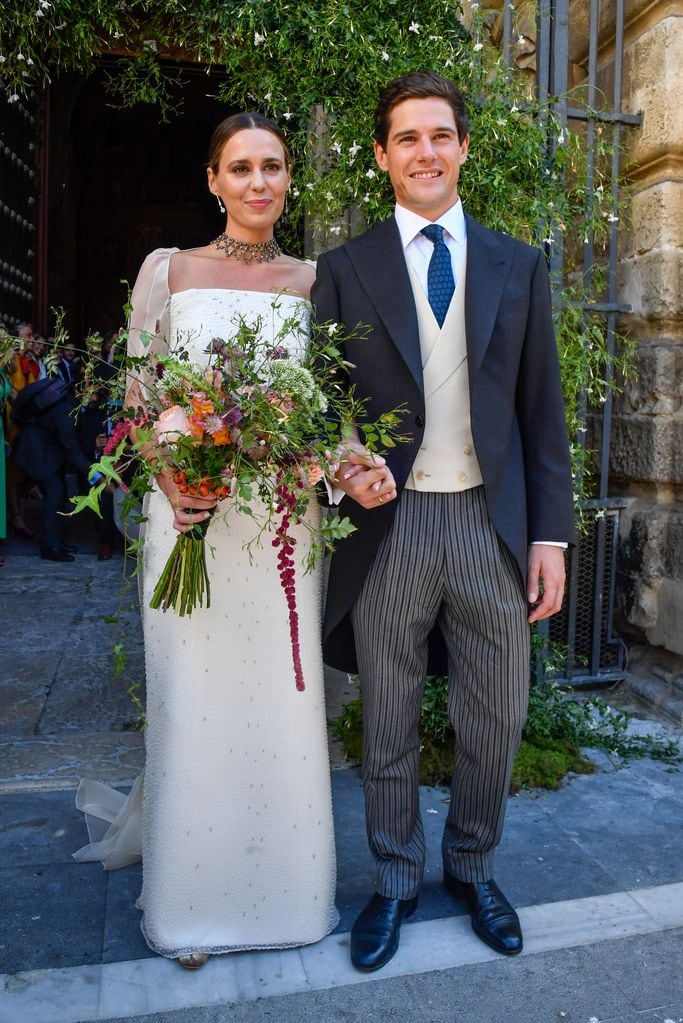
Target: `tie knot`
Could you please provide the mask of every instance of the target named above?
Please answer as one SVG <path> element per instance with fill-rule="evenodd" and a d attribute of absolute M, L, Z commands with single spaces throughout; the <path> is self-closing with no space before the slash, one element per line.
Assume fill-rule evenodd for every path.
<path fill-rule="evenodd" d="M 436 246 L 440 244 L 444 244 L 443 237 L 444 228 L 440 225 L 436 224 L 430 224 L 420 231 L 424 235 Z"/>

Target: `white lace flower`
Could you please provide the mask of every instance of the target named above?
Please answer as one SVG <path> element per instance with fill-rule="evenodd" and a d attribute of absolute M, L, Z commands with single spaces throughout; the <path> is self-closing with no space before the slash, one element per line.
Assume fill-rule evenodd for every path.
<path fill-rule="evenodd" d="M 408 30 L 416 34 L 419 34 L 420 27 L 418 22 L 414 21 L 411 21 L 410 25 Z"/>

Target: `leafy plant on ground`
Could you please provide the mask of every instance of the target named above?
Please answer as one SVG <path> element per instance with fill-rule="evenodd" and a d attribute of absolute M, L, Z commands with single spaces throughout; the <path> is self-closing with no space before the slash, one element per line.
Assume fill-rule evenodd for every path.
<path fill-rule="evenodd" d="M 673 764 L 681 763 L 681 753 L 676 740 L 652 734 L 638 735 L 629 729 L 631 715 L 613 708 L 597 694 L 582 696 L 561 687 L 551 676 L 553 662 L 562 656 L 556 647 L 547 666 L 545 680 L 531 684 L 528 714 L 520 747 L 513 768 L 511 791 L 537 787 L 556 789 L 568 773 L 591 773 L 596 767 L 580 751 L 585 748 L 599 749 L 622 761 L 646 756 Z M 446 784 L 450 781 L 454 737 L 447 712 L 447 677 L 431 676 L 426 679 L 421 718 L 421 783 L 429 785 Z M 350 702 L 339 717 L 331 723 L 332 734 L 341 741 L 347 756 L 354 761 L 360 760 L 362 749 L 362 702 L 360 696 Z"/>

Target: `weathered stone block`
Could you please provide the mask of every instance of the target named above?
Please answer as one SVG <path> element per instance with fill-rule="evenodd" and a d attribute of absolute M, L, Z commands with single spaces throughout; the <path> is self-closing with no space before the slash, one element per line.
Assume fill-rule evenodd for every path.
<path fill-rule="evenodd" d="M 610 463 L 610 470 L 613 475 L 632 481 L 666 484 L 683 484 L 683 416 L 656 416 L 635 414 L 637 415 L 618 415 L 614 417 Z"/>
<path fill-rule="evenodd" d="M 633 501 L 620 517 L 620 543 L 618 559 L 617 601 L 621 612 L 627 623 L 641 632 L 649 642 L 678 654 L 683 654 L 683 504 L 660 504 L 644 501 Z"/>
<path fill-rule="evenodd" d="M 644 115 L 642 128 L 633 135 L 630 157 L 640 166 L 671 153 L 683 154 L 683 105 L 673 99 L 681 94 L 683 71 L 683 39 L 678 18 L 672 16 L 658 22 L 626 48 L 624 55 L 623 77 L 624 85 L 623 107 L 626 111 L 634 113 L 642 110 Z"/>
<path fill-rule="evenodd" d="M 671 248 L 656 250 L 621 261 L 618 268 L 618 290 L 622 300 L 631 304 L 634 313 L 647 319 L 662 320 L 674 320 L 683 318 L 683 294 L 681 290 L 681 283 L 683 264 L 683 250 Z"/>
<path fill-rule="evenodd" d="M 642 255 L 653 250 L 675 249 L 679 245 L 683 220 L 683 182 L 667 180 L 654 183 L 631 193 L 628 215 L 621 222 L 619 236 L 619 248 L 621 257 L 625 258 Z"/>
<path fill-rule="evenodd" d="M 634 362 L 635 376 L 625 382 L 623 392 L 615 397 L 615 408 L 618 414 L 625 415 L 632 413 L 647 415 L 674 415 L 683 411 L 683 339 L 679 342 L 658 342 L 639 345 L 635 353 Z"/>

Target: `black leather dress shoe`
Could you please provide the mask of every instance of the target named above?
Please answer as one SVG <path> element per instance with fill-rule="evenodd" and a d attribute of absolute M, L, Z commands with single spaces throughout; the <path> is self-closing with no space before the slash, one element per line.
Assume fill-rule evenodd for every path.
<path fill-rule="evenodd" d="M 407 900 L 393 899 L 375 894 L 354 923 L 351 933 L 351 961 L 355 968 L 366 973 L 379 969 L 392 959 L 398 948 L 401 922 L 412 915 L 417 906 L 417 897 Z"/>
<path fill-rule="evenodd" d="M 496 951 L 506 955 L 516 955 L 522 951 L 523 943 L 520 921 L 516 912 L 493 880 L 482 882 L 462 882 L 450 874 L 444 873 L 444 884 L 449 893 L 457 900 L 465 904 L 471 917 L 472 928 L 479 938 Z"/>
<path fill-rule="evenodd" d="M 75 545 L 65 543 L 61 543 L 59 549 L 66 553 L 73 554 L 78 553 L 78 547 Z"/>
<path fill-rule="evenodd" d="M 43 560 L 47 560 L 55 562 L 71 562 L 75 561 L 75 557 L 71 554 L 62 548 L 49 548 L 41 547 L 41 557 Z"/>

